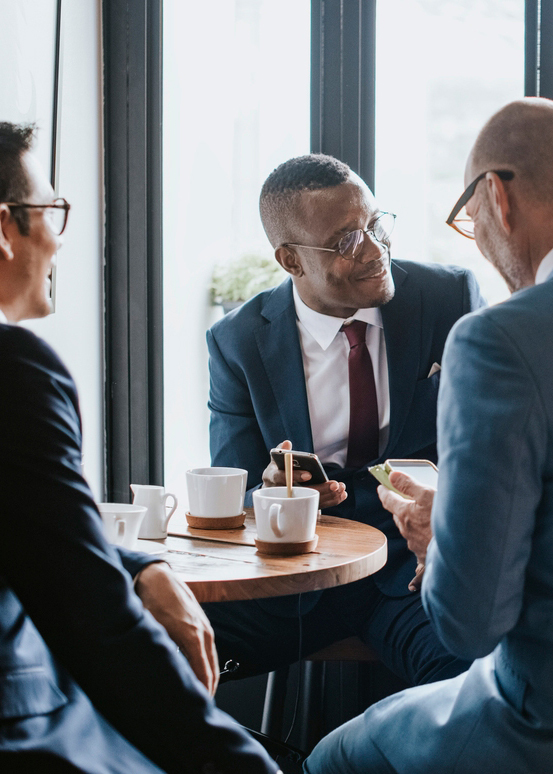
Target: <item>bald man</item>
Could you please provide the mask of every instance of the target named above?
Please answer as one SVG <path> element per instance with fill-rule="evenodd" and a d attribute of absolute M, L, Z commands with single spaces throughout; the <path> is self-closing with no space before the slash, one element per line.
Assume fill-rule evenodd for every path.
<path fill-rule="evenodd" d="M 466 236 L 473 234 L 482 252 L 503 276 L 513 294 L 509 301 L 467 316 L 455 326 L 446 344 L 438 409 L 439 489 L 435 494 L 398 473 L 392 478 L 395 486 L 416 499 L 409 503 L 380 487 L 378 493 L 420 560 L 424 562 L 429 529 L 432 533 L 422 590 L 424 606 L 444 646 L 461 658 L 476 659 L 467 672 L 456 678 L 408 690 L 381 702 L 331 734 L 316 747 L 304 766 L 308 774 L 463 773 L 549 774 L 553 769 L 553 410 L 553 101 L 527 98 L 510 104 L 494 115 L 479 134 L 466 167 L 466 190 L 446 221 Z"/>

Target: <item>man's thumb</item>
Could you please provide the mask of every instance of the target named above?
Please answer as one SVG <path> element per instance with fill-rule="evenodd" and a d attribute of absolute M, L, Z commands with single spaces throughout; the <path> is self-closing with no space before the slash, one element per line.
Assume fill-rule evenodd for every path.
<path fill-rule="evenodd" d="M 277 446 L 278 449 L 289 450 L 292 448 L 292 444 L 290 440 L 286 440 L 282 442 Z"/>
<path fill-rule="evenodd" d="M 389 477 L 391 484 L 400 492 L 414 499 L 418 499 L 425 488 L 419 484 L 409 475 L 399 471 L 393 471 Z"/>

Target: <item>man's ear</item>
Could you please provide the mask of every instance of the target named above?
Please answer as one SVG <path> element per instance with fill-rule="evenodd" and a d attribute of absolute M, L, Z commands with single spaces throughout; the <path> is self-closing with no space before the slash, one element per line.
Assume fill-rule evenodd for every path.
<path fill-rule="evenodd" d="M 275 258 L 285 271 L 294 276 L 301 277 L 304 273 L 300 262 L 295 252 L 288 247 L 282 246 L 275 250 Z"/>
<path fill-rule="evenodd" d="M 495 172 L 489 172 L 486 176 L 486 182 L 490 199 L 491 208 L 498 222 L 507 235 L 511 235 L 511 209 L 507 190 L 504 182 Z"/>
<path fill-rule="evenodd" d="M 6 204 L 0 204 L 0 260 L 13 260 L 14 256 L 8 227 L 9 223 L 13 225 L 13 219 L 10 210 Z"/>

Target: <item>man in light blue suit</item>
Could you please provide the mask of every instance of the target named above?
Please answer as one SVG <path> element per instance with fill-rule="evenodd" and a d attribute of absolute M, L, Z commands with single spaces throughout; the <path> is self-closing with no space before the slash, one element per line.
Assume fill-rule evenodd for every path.
<path fill-rule="evenodd" d="M 476 660 L 464 675 L 428 686 L 413 688 L 383 701 L 324 739 L 308 758 L 304 769 L 311 774 L 387 774 L 391 772 L 415 774 L 551 774 L 553 768 L 553 101 L 531 98 L 509 104 L 492 117 L 478 136 L 466 168 L 466 190 L 447 221 L 463 233 L 472 227 L 478 246 L 505 279 L 514 295 L 505 303 L 471 314 L 456 325 L 446 345 L 438 410 L 439 483 L 432 507 L 431 528 L 433 533 L 422 588 L 424 606 L 442 642 L 460 657 Z M 425 558 L 431 493 L 397 472 L 392 483 L 415 499 L 407 503 L 389 491 L 378 492 L 421 561 Z M 460 211 L 466 205 L 466 221 Z"/>
<path fill-rule="evenodd" d="M 378 651 L 385 664 L 410 685 L 450 677 L 464 671 L 469 663 L 453 656 L 440 644 L 423 611 L 419 592 L 409 592 L 417 561 L 381 503 L 367 465 L 392 457 L 436 458 L 436 409 L 443 345 L 454 322 L 483 303 L 472 273 L 459 268 L 390 260 L 389 230 L 383 225 L 394 217 L 381 211 L 367 185 L 342 162 L 319 153 L 285 161 L 266 179 L 260 201 L 262 221 L 278 261 L 292 277 L 278 287 L 260 294 L 214 325 L 208 333 L 210 360 L 211 451 L 213 464 L 248 469 L 249 505 L 253 488 L 278 484 L 276 466 L 269 465 L 271 448 L 288 438 L 296 450 L 318 453 L 332 482 L 318 486 L 324 512 L 369 523 L 385 532 L 388 540 L 388 564 L 376 575 L 353 584 L 302 597 L 302 654 L 311 653 L 334 641 L 356 634 Z M 269 671 L 298 660 L 298 598 L 292 596 L 280 599 L 206 605 L 222 661 L 233 658 L 241 664 L 234 677 Z M 378 443 L 351 463 L 348 429 L 354 406 L 348 388 L 349 343 L 344 327 L 354 321 L 366 326 L 365 343 L 371 355 L 378 407 Z"/>

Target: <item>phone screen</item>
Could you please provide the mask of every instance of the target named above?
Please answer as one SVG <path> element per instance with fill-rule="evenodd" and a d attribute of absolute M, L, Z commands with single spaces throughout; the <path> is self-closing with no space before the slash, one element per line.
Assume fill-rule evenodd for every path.
<path fill-rule="evenodd" d="M 412 460 L 387 460 L 394 471 L 399 471 L 408 474 L 418 482 L 424 486 L 431 487 L 437 490 L 438 480 L 438 471 L 428 461 Z"/>

